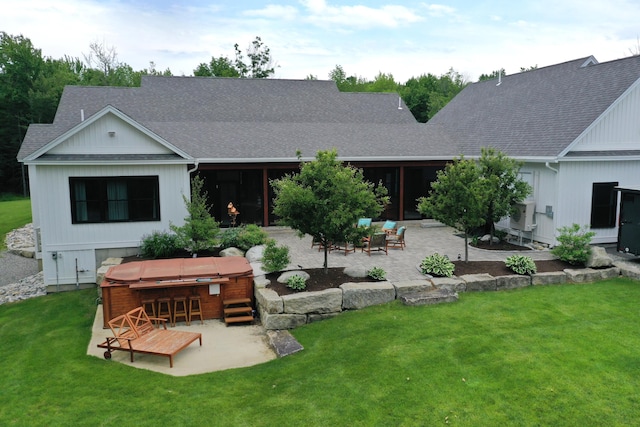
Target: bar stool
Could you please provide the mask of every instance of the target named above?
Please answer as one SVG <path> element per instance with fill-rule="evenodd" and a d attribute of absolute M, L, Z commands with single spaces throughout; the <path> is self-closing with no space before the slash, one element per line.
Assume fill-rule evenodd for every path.
<path fill-rule="evenodd" d="M 171 308 L 171 298 L 167 297 L 162 297 L 157 299 L 157 307 L 158 305 L 157 313 L 157 317 L 161 318 L 168 319 L 172 325 L 173 320 Z"/>
<path fill-rule="evenodd" d="M 172 300 L 174 300 L 173 321 L 171 326 L 175 326 L 177 321 L 179 317 L 184 318 L 185 322 L 189 325 L 189 320 L 187 315 L 186 296 L 177 296 Z"/>
<path fill-rule="evenodd" d="M 142 307 L 149 317 L 157 317 L 156 314 L 156 300 L 154 299 L 143 299 L 145 300 L 141 300 L 141 303 Z"/>
<path fill-rule="evenodd" d="M 189 295 L 189 305 L 188 320 L 187 324 L 190 324 L 193 316 L 196 315 L 200 317 L 201 324 L 204 324 L 203 319 L 201 308 L 201 299 L 199 295 Z"/>

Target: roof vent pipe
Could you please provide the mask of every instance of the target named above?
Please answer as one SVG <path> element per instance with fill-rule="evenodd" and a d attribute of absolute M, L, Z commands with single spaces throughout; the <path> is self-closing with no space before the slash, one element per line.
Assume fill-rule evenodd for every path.
<path fill-rule="evenodd" d="M 498 84 L 497 82 L 496 86 L 500 86 L 502 82 L 501 81 L 501 70 L 499 70 L 498 73 Z"/>
<path fill-rule="evenodd" d="M 399 95 L 398 100 L 398 110 L 402 110 L 403 109 L 401 105 L 401 98 Z"/>
<path fill-rule="evenodd" d="M 85 118 L 84 117 L 84 110 L 82 109 L 80 109 L 80 117 L 82 122 L 83 122 Z"/>

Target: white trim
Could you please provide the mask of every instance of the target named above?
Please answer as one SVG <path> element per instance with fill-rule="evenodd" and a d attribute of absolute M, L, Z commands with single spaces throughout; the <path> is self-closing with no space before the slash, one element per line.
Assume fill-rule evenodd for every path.
<path fill-rule="evenodd" d="M 121 160 L 113 161 L 101 159 L 102 160 L 75 160 L 71 161 L 51 160 L 46 160 L 36 159 L 32 161 L 24 161 L 24 164 L 28 165 L 49 166 L 53 165 L 60 166 L 76 166 L 99 165 L 103 166 L 106 165 L 165 165 L 182 164 L 186 165 L 194 163 L 194 161 L 189 159 L 163 160 L 148 160 L 144 161 L 138 160 Z"/>
<path fill-rule="evenodd" d="M 68 138 L 86 128 L 108 114 L 112 114 L 119 118 L 123 121 L 157 142 L 181 157 L 187 159 L 193 159 L 191 156 L 140 124 L 116 108 L 111 105 L 108 105 L 90 117 L 86 119 L 43 146 L 23 159 L 23 163 L 35 160 L 39 157 L 68 139 Z"/>

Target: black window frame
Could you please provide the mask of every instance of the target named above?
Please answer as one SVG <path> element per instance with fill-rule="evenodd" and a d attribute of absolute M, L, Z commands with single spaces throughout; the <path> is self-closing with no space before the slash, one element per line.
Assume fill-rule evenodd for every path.
<path fill-rule="evenodd" d="M 160 209 L 159 176 L 111 176 L 109 177 L 69 177 L 69 183 L 72 224 L 118 223 L 129 222 L 148 222 L 161 220 Z"/>
<path fill-rule="evenodd" d="M 591 228 L 616 228 L 617 199 L 617 192 L 614 187 L 618 186 L 618 182 L 594 182 L 592 185 L 592 192 L 591 213 L 590 224 Z"/>

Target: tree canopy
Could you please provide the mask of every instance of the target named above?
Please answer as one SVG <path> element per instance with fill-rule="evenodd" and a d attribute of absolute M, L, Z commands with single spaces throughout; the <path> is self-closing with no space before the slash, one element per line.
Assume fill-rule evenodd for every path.
<path fill-rule="evenodd" d="M 430 216 L 447 225 L 457 228 L 465 233 L 465 261 L 468 261 L 468 236 L 476 227 L 484 226 L 493 238 L 494 223 L 512 213 L 515 204 L 525 199 L 531 191 L 531 187 L 518 176 L 521 163 L 492 148 L 482 148 L 480 160 L 476 161 L 458 158 L 437 173 L 437 180 L 431 184 L 431 190 L 428 196 L 418 199 L 418 211 L 425 216 Z"/>
<path fill-rule="evenodd" d="M 213 56 L 209 64 L 201 63 L 194 71 L 194 76 L 254 78 L 267 78 L 271 76 L 275 73 L 275 65 L 269 48 L 262 41 L 260 37 L 256 37 L 246 51 L 247 61 L 237 43 L 234 46 L 236 59 L 232 60 L 225 56 L 221 56 L 217 58 Z"/>
<path fill-rule="evenodd" d="M 299 172 L 270 182 L 275 194 L 273 213 L 279 217 L 279 223 L 298 231 L 301 236 L 308 234 L 321 243 L 324 248 L 324 269 L 328 272 L 328 249 L 331 242 L 347 242 L 352 236 L 354 225 L 360 217 L 377 218 L 389 202 L 386 189 L 380 182 L 377 186 L 365 180 L 362 170 L 344 164 L 337 159 L 336 149 L 328 151 L 319 151 L 313 161 L 301 163 Z"/>

